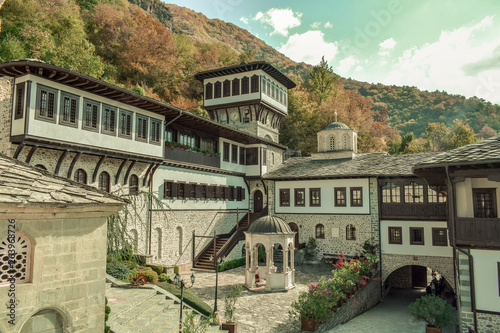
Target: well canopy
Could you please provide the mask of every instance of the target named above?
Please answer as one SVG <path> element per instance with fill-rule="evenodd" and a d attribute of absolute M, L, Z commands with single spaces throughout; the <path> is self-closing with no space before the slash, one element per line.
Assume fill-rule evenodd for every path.
<path fill-rule="evenodd" d="M 270 215 L 268 215 L 259 218 L 251 224 L 246 233 L 251 234 L 288 234 L 293 233 L 289 226 L 285 221 L 278 217 Z"/>

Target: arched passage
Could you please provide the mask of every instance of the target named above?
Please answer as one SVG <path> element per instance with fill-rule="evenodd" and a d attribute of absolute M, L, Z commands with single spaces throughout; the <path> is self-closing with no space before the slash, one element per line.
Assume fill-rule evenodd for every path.
<path fill-rule="evenodd" d="M 263 209 L 263 194 L 260 190 L 256 190 L 254 193 L 254 212 L 256 213 L 260 213 Z"/>
<path fill-rule="evenodd" d="M 66 321 L 64 316 L 58 311 L 54 309 L 45 309 L 37 312 L 30 317 L 23 325 L 19 333 L 34 333 L 57 332 L 65 332 L 65 326 Z"/>

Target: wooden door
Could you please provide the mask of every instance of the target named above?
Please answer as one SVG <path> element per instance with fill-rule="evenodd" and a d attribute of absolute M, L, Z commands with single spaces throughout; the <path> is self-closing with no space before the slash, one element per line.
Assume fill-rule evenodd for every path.
<path fill-rule="evenodd" d="M 263 209 L 263 195 L 261 191 L 259 190 L 258 190 L 254 192 L 254 212 L 257 213 L 261 212 Z"/>

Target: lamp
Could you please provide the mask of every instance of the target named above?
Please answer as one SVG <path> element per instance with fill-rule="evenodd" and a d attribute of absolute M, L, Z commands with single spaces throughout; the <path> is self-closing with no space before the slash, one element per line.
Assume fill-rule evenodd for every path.
<path fill-rule="evenodd" d="M 214 311 L 214 315 L 217 311 L 217 303 L 218 285 L 218 277 L 219 265 L 224 262 L 224 257 L 219 257 L 221 258 L 217 258 L 215 263 L 216 275 L 215 295 Z M 214 262 L 214 257 L 212 256 L 210 256 L 210 261 Z"/>
<path fill-rule="evenodd" d="M 182 333 L 182 326 L 183 306 L 183 289 L 186 288 L 192 288 L 194 284 L 195 280 L 195 277 L 193 272 L 190 278 L 191 284 L 191 286 L 187 287 L 184 282 L 184 281 L 179 273 L 177 273 L 174 278 L 174 284 L 180 287 L 181 291 L 181 295 L 180 300 L 181 298 L 180 306 L 180 310 L 179 329 L 179 333 Z"/>

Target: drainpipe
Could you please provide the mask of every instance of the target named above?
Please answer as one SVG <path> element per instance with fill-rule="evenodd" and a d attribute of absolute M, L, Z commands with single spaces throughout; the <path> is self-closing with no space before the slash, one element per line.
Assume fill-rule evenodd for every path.
<path fill-rule="evenodd" d="M 149 185 L 148 206 L 149 229 L 149 249 L 148 254 L 151 255 L 152 253 L 152 203 L 153 187 L 153 180 L 154 172 L 155 174 L 157 168 L 153 167 L 153 170 L 151 171 Z"/>
<path fill-rule="evenodd" d="M 455 290 L 457 290 L 457 284 L 458 277 L 460 273 L 459 264 L 459 258 L 456 253 L 458 251 L 468 256 L 469 260 L 469 273 L 471 286 L 471 305 L 473 313 L 474 324 L 474 328 L 475 332 L 478 332 L 477 323 L 477 313 L 475 297 L 474 275 L 474 271 L 473 256 L 469 253 L 461 249 L 456 246 L 456 233 L 455 224 L 456 220 L 455 215 L 455 188 L 450 175 L 449 170 L 449 166 L 445 165 L 446 176 L 449 187 L 448 199 L 449 207 L 449 224 L 451 235 L 452 235 L 451 240 L 453 250 L 453 254 L 455 265 L 457 268 L 455 272 Z"/>

